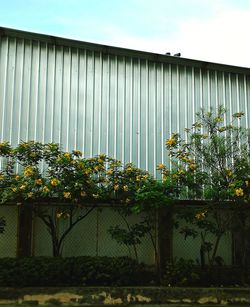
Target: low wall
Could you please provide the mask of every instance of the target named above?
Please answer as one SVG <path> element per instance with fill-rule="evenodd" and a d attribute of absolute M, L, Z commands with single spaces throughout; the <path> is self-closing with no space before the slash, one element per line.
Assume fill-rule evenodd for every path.
<path fill-rule="evenodd" d="M 115 288 L 103 287 L 87 287 L 85 288 L 4 288 L 0 288 L 0 305 L 3 306 L 15 305 L 30 306 L 42 305 L 87 306 L 111 305 L 154 304 L 165 304 L 183 306 L 197 304 L 204 306 L 210 304 L 230 305 L 234 304 L 250 306 L 250 288 L 182 288 L 160 287 L 119 287 Z"/>

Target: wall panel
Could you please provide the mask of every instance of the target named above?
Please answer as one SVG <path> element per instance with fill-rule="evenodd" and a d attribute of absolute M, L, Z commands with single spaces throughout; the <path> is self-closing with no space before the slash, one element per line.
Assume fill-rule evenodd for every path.
<path fill-rule="evenodd" d="M 126 162 L 131 161 L 140 167 L 149 170 L 156 175 L 156 165 L 161 162 L 167 162 L 167 155 L 165 149 L 165 140 L 174 132 L 180 132 L 194 122 L 194 114 L 202 107 L 206 108 L 223 104 L 231 114 L 240 111 L 246 112 L 246 116 L 242 123 L 248 127 L 249 121 L 250 78 L 245 74 L 172 63 L 160 62 L 134 56 L 126 56 L 82 48 L 56 45 L 50 42 L 4 36 L 0 41 L 0 141 L 8 140 L 15 146 L 18 142 L 32 139 L 44 142 L 60 142 L 64 150 L 71 150 L 77 148 L 83 151 L 85 156 L 92 156 L 102 152 Z"/>

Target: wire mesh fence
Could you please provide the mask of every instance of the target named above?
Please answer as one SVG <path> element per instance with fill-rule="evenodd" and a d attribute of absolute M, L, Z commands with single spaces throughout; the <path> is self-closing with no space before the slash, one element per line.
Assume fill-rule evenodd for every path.
<path fill-rule="evenodd" d="M 20 256 L 20 249 L 25 248 L 30 250 L 24 255 L 37 256 L 54 256 L 59 255 L 64 257 L 81 256 L 108 256 L 112 257 L 127 256 L 150 265 L 156 264 L 157 258 L 161 254 L 162 244 L 169 244 L 167 248 L 172 259 L 177 258 L 191 259 L 199 266 L 204 260 L 207 264 L 216 243 L 216 235 L 198 227 L 190 224 L 176 213 L 172 216 L 171 241 L 159 241 L 160 234 L 159 229 L 167 228 L 169 221 L 165 220 L 159 222 L 157 213 L 150 217 L 150 224 L 147 216 L 140 214 L 133 214 L 129 215 L 119 208 L 105 205 L 87 206 L 71 206 L 54 204 L 28 208 L 28 211 L 32 210 L 32 214 L 25 219 L 20 214 L 26 205 L 0 205 L 0 218 L 4 219 L 5 225 L 0 236 L 0 257 L 15 257 Z M 242 253 L 246 252 L 247 262 L 250 264 L 250 228 L 245 226 L 246 231 L 242 233 L 239 229 L 225 231 L 221 237 L 216 252 L 217 260 L 221 260 L 224 265 L 232 265 L 241 261 Z M 201 256 L 204 242 L 208 243 L 207 247 L 212 248 L 205 251 L 203 261 Z M 245 244 L 246 250 L 241 251 L 243 239 L 249 242 Z M 185 233 L 191 227 L 195 231 L 195 235 Z M 250 222 L 250 213 L 247 218 Z"/>
<path fill-rule="evenodd" d="M 152 219 L 150 227 L 145 227 L 145 216 L 141 215 L 126 215 L 120 210 L 115 209 L 109 206 L 99 205 L 95 207 L 72 206 L 58 205 L 32 207 L 32 211 L 30 227 L 24 237 L 22 234 L 23 229 L 28 227 L 20 217 L 20 211 L 24 205 L 20 206 L 1 205 L 0 210 L 0 215 L 5 219 L 6 225 L 2 234 L 0 234 L 0 257 L 14 257 L 18 256 L 18 246 L 23 244 L 20 240 L 31 240 L 30 256 L 55 256 L 54 251 L 55 246 L 61 239 L 59 254 L 64 257 L 79 256 L 109 256 L 113 257 L 122 256 L 128 256 L 142 262 L 149 264 L 155 264 L 155 247 L 157 244 L 157 215 Z"/>
<path fill-rule="evenodd" d="M 3 232 L 1 233 L 0 234 L 0 257 L 16 257 L 17 250 L 18 232 L 18 207 L 16 206 L 8 206 L 2 205 L 0 208 L 0 217 L 3 218 L 4 222 Z"/>

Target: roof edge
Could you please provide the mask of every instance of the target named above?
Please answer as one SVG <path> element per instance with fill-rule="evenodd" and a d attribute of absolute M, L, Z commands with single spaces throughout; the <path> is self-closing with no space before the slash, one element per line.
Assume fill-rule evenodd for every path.
<path fill-rule="evenodd" d="M 88 42 L 72 39 L 54 36 L 53 35 L 43 34 L 21 30 L 13 29 L 12 28 L 0 27 L 0 37 L 6 37 L 4 36 L 19 38 L 24 39 L 37 40 L 43 42 L 52 44 L 58 46 L 72 47 L 85 49 L 93 51 L 101 52 L 105 54 L 108 54 L 120 56 L 128 56 L 147 60 L 160 63 L 176 64 L 209 70 L 217 70 L 226 72 L 237 73 L 245 74 L 250 75 L 250 68 L 238 66 L 217 63 L 198 60 L 155 53 L 150 52 L 118 47 L 111 46 Z"/>

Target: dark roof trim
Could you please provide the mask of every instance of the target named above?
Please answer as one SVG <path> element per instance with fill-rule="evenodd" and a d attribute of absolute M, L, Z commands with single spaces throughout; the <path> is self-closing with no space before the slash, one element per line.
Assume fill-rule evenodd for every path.
<path fill-rule="evenodd" d="M 215 63 L 172 56 L 129 49 L 109 46 L 64 38 L 42 34 L 35 33 L 2 27 L 0 27 L 0 37 L 13 37 L 17 38 L 35 40 L 43 42 L 52 44 L 58 46 L 63 46 L 80 48 L 100 52 L 106 54 L 122 56 L 128 56 L 136 58 L 144 59 L 155 62 L 171 64 L 176 64 L 193 67 L 205 69 L 222 71 L 227 72 L 243 74 L 250 75 L 250 68 L 221 64 Z"/>

